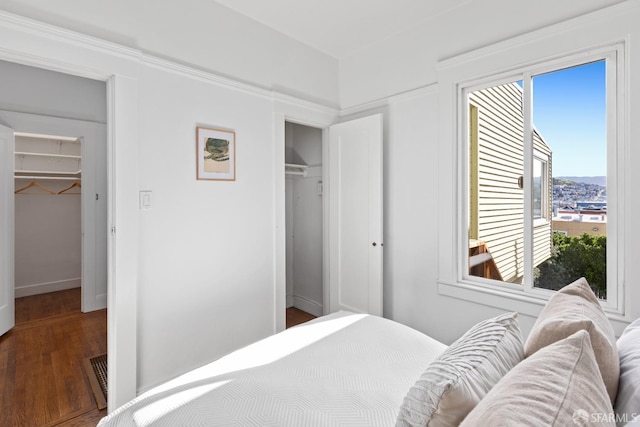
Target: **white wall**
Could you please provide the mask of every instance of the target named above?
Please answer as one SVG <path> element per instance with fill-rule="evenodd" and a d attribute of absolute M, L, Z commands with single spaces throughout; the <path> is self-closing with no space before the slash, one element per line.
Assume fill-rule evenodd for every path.
<path fill-rule="evenodd" d="M 439 60 L 521 34 L 623 1 L 619 0 L 592 0 L 570 1 L 541 0 L 537 1 L 484 0 L 462 2 L 460 6 L 437 16 L 419 26 L 400 31 L 394 36 L 380 43 L 375 43 L 350 56 L 340 60 L 340 107 L 349 108 L 438 82 L 436 67 Z"/>
<path fill-rule="evenodd" d="M 142 66 L 139 78 L 140 111 L 139 116 L 140 131 L 138 172 L 140 189 L 152 191 L 152 209 L 140 212 L 139 223 L 140 264 L 138 286 L 139 308 L 139 385 L 145 388 L 272 333 L 275 302 L 273 287 L 273 213 L 274 147 L 268 135 L 273 135 L 272 104 L 269 98 L 236 91 L 183 75 L 161 70 L 150 66 Z M 236 131 L 236 181 L 196 181 L 195 130 L 198 125 L 232 130 Z"/>
<path fill-rule="evenodd" d="M 0 0 L 0 9 L 126 46 L 163 58 L 167 58 L 241 81 L 292 95 L 301 95 L 328 105 L 337 105 L 338 95 L 337 60 L 281 34 L 213 1 L 190 0 L 174 1 L 138 0 L 113 0 L 102 3 L 88 3 L 82 0 L 59 0 L 55 2 L 44 2 L 40 0 Z"/>
<path fill-rule="evenodd" d="M 81 283 L 81 196 L 75 191 L 65 194 L 53 195 L 36 188 L 31 188 L 15 195 L 15 287 L 16 297 L 32 295 L 39 293 L 79 287 Z M 70 182 L 61 181 L 40 182 L 50 190 L 57 192 L 68 187 Z M 17 180 L 15 186 L 16 190 L 26 186 L 31 181 Z"/>

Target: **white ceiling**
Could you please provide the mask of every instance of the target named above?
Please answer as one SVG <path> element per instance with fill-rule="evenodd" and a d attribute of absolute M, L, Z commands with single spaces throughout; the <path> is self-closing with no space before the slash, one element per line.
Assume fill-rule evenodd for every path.
<path fill-rule="evenodd" d="M 435 18 L 439 15 L 473 0 L 215 0 L 219 3 L 318 50 L 336 58 L 342 58 L 368 45 L 378 42 L 407 29 Z"/>

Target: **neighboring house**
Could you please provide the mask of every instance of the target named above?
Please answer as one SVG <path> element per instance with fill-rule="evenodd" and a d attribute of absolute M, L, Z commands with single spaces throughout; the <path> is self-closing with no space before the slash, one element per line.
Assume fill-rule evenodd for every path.
<path fill-rule="evenodd" d="M 564 212 L 560 211 L 553 219 L 553 232 L 560 232 L 572 237 L 577 237 L 586 233 L 593 235 L 607 235 L 607 222 L 606 213 L 586 213 Z"/>
<path fill-rule="evenodd" d="M 469 236 L 471 249 L 478 247 L 483 251 L 489 250 L 499 273 L 478 273 L 486 277 L 520 284 L 523 276 L 524 258 L 524 200 L 521 180 L 524 175 L 524 142 L 522 104 L 522 90 L 516 82 L 474 91 L 470 95 L 469 127 L 470 137 L 470 201 Z M 552 239 L 551 222 L 552 195 L 551 184 L 552 151 L 538 132 L 534 129 L 534 172 L 534 188 L 539 188 L 534 194 L 533 208 L 534 212 L 534 267 L 545 261 L 551 256 Z"/>

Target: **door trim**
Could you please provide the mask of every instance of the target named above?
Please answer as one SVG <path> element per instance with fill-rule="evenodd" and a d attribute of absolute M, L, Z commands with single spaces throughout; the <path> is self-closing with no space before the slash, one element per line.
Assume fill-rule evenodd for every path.
<path fill-rule="evenodd" d="M 107 237 L 108 253 L 107 314 L 108 332 L 107 337 L 109 373 L 108 380 L 108 407 L 111 411 L 137 396 L 137 273 L 138 263 L 137 222 L 137 188 L 138 84 L 137 79 L 139 58 L 137 52 L 102 42 L 98 45 L 85 36 L 17 16 L 0 12 L 0 29 L 5 37 L 0 38 L 0 60 L 23 64 L 49 70 L 107 82 L 107 146 L 108 220 L 109 232 Z M 117 240 L 115 235 L 116 225 L 118 230 Z"/>
<path fill-rule="evenodd" d="M 0 217 L 0 259 L 0 335 L 4 334 L 15 326 L 15 300 L 14 271 L 15 267 L 14 254 L 14 242 L 15 218 L 14 201 L 15 179 L 3 180 L 8 174 L 13 179 L 14 171 L 14 144 L 15 136 L 12 128 L 3 124 L 0 132 L 7 135 L 7 143 L 0 143 L 0 185 L 0 202 L 3 206 L 3 211 Z M 6 304 L 2 303 L 6 300 Z"/>
<path fill-rule="evenodd" d="M 322 113 L 298 111 L 290 114 L 280 113 L 274 113 L 274 204 L 275 208 L 274 223 L 274 301 L 275 305 L 274 322 L 274 332 L 282 332 L 286 327 L 286 220 L 285 177 L 285 124 L 288 122 L 311 127 L 322 130 L 323 211 L 323 314 L 328 314 L 329 282 L 327 250 L 328 242 L 328 187 L 326 177 L 328 173 L 328 129 L 337 115 Z"/>

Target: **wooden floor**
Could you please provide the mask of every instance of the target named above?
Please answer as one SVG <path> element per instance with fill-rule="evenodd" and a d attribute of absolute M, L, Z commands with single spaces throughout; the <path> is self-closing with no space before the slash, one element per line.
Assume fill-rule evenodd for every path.
<path fill-rule="evenodd" d="M 106 310 L 83 314 L 80 310 L 80 289 L 64 291 L 16 299 L 16 326 L 0 338 L 0 427 L 47 427 L 58 426 L 77 427 L 94 426 L 107 412 L 98 410 L 88 381 L 82 367 L 82 359 L 106 353 Z M 286 327 L 291 327 L 315 318 L 315 316 L 295 308 L 288 308 L 286 314 Z"/>
<path fill-rule="evenodd" d="M 82 359 L 105 353 L 107 336 L 106 309 L 84 314 L 80 310 L 80 288 L 70 290 L 16 299 L 16 326 L 0 338 L 0 427 L 69 426 L 94 426 L 106 414 L 106 410 L 98 411 L 90 386 L 82 367 Z"/>
<path fill-rule="evenodd" d="M 294 307 L 291 307 L 286 309 L 286 328 L 292 327 L 305 322 L 311 320 L 315 318 L 315 316 Z"/>

